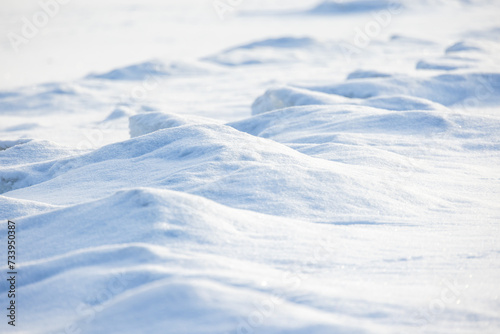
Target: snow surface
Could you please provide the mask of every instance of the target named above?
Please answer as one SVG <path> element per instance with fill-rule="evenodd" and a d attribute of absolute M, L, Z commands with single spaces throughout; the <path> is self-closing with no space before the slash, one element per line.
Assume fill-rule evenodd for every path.
<path fill-rule="evenodd" d="M 17 327 L 7 325 L 7 265 L 3 262 L 0 290 L 1 333 L 246 333 L 500 333 L 500 49 L 499 2 L 495 0 L 349 1 L 284 0 L 264 1 L 143 0 L 75 1 L 60 5 L 45 27 L 14 51 L 7 34 L 22 31 L 23 17 L 30 19 L 43 9 L 37 0 L 5 3 L 0 22 L 3 39 L 0 45 L 0 241 L 6 243 L 7 219 L 17 222 Z M 2 262 L 7 256 L 6 244 L 0 247 Z"/>

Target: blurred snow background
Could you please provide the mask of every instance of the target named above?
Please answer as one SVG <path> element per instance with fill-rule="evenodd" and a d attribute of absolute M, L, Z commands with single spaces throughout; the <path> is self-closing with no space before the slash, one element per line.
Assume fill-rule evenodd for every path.
<path fill-rule="evenodd" d="M 1 333 L 451 333 L 497 333 L 500 329 L 499 279 L 500 163 L 500 47 L 499 2 L 494 0 L 460 1 L 310 0 L 62 1 L 5 1 L 0 12 L 0 228 L 5 237 L 7 219 L 17 221 L 19 242 L 18 321 L 15 330 L 2 321 Z M 7 305 L 7 285 L 1 285 L 1 305 Z"/>

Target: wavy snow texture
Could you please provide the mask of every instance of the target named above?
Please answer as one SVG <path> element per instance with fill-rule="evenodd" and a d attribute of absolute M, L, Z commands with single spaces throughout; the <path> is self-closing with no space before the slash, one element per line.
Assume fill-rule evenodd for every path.
<path fill-rule="evenodd" d="M 372 97 L 388 95 L 406 95 L 429 100 L 447 106 L 458 106 L 465 103 L 470 99 L 474 100 L 475 104 L 480 105 L 496 105 L 500 103 L 500 73 L 468 73 L 466 74 L 445 74 L 436 76 L 429 78 L 415 78 L 402 75 L 385 78 L 373 78 L 350 80 L 343 83 L 323 86 L 305 87 L 311 90 L 326 93 L 340 95 L 345 97 L 366 99 Z M 481 95 L 477 92 L 481 89 Z"/>
<path fill-rule="evenodd" d="M 414 97 L 407 95 L 383 95 L 362 99 L 350 98 L 335 94 L 331 94 L 314 91 L 302 88 L 291 87 L 269 88 L 264 94 L 256 99 L 252 105 L 252 114 L 255 115 L 278 109 L 295 106 L 318 105 L 361 105 L 391 110 L 447 110 L 444 106 L 426 99 Z"/>
<path fill-rule="evenodd" d="M 329 15 L 334 14 L 339 15 L 352 14 L 356 14 L 364 12 L 371 12 L 375 11 L 386 10 L 389 8 L 396 8 L 400 9 L 402 5 L 399 1 L 376 0 L 361 0 L 339 1 L 335 1 L 329 0 L 322 2 L 312 9 L 311 8 L 310 13 L 315 14 L 327 14 Z"/>
<path fill-rule="evenodd" d="M 253 42 L 228 49 L 214 55 L 203 58 L 206 61 L 217 64 L 231 67 L 252 65 L 275 64 L 280 66 L 292 63 L 301 63 L 306 59 L 311 60 L 331 58 L 332 56 L 341 57 L 341 54 L 334 44 L 330 43 L 320 42 L 309 37 L 282 37 L 278 38 L 268 39 Z"/>
<path fill-rule="evenodd" d="M 113 70 L 109 72 L 100 74 L 91 74 L 86 77 L 92 79 L 123 80 L 135 81 L 151 79 L 156 77 L 179 76 L 189 76 L 204 75 L 221 70 L 214 66 L 196 61 L 179 61 L 167 62 L 159 59 L 156 59 L 145 62 L 131 65 Z"/>
<path fill-rule="evenodd" d="M 164 129 L 126 141 L 110 145 L 84 155 L 12 168 L 0 168 L 4 193 L 13 198 L 17 197 L 59 205 L 72 204 L 109 195 L 125 187 L 151 186 L 183 191 L 203 196 L 229 206 L 265 213 L 297 218 L 342 220 L 346 216 L 352 216 L 354 207 L 357 215 L 362 216 L 374 210 L 392 216 L 395 199 L 387 197 L 380 189 L 379 181 L 373 180 L 361 170 L 334 162 L 311 158 L 274 141 L 258 138 L 236 130 L 228 126 L 212 124 L 193 124 Z M 414 202 L 427 201 L 415 192 L 401 188 L 405 198 L 411 198 L 404 212 L 408 213 Z M 327 189 L 328 194 L 318 193 L 316 189 Z M 283 193 L 277 197 L 275 191 L 279 188 Z"/>
<path fill-rule="evenodd" d="M 334 317 L 327 311 L 328 307 L 300 300 L 300 293 L 319 295 L 310 285 L 298 285 L 287 272 L 269 267 L 274 262 L 288 262 L 308 249 L 304 246 L 318 243 L 318 230 L 331 230 L 333 226 L 319 225 L 317 230 L 311 230 L 309 223 L 229 208 L 203 198 L 183 193 L 155 189 L 142 188 L 121 191 L 107 198 L 17 220 L 17 232 L 25 236 L 24 241 L 32 246 L 23 253 L 24 262 L 20 269 L 18 288 L 33 297 L 24 310 L 34 315 L 24 322 L 31 327 L 43 328 L 45 332 L 63 330 L 68 320 L 83 331 L 97 333 L 110 331 L 109 318 L 114 319 L 113 326 L 127 333 L 138 330 L 160 332 L 167 324 L 173 332 L 180 331 L 187 320 L 194 317 L 199 320 L 200 326 L 194 326 L 190 331 L 196 333 L 208 333 L 233 330 L 240 320 L 255 309 L 252 299 L 260 303 L 275 297 L 280 306 L 259 330 L 265 333 L 273 333 L 279 330 L 294 333 L 309 331 L 320 333 L 338 332 L 342 333 L 365 332 L 366 321 L 353 319 L 356 301 L 346 298 L 344 302 L 348 304 L 342 317 Z M 275 239 L 273 247 L 281 249 L 263 263 L 254 262 L 260 257 L 259 253 L 270 247 L 269 240 Z M 280 293 L 277 289 L 283 288 L 283 277 L 293 293 Z M 126 324 L 132 311 L 142 321 Z M 241 251 L 235 259 L 226 257 L 235 248 Z M 264 286 L 260 285 L 263 270 L 269 282 Z M 37 236 L 48 228 L 53 232 L 43 238 Z M 1 222 L 0 231 L 5 232 L 6 224 Z M 262 229 L 269 231 L 265 236 L 261 234 Z M 302 246 L 295 245 L 298 237 Z M 79 284 L 71 284 L 76 278 Z M 320 263 L 330 260 L 325 257 Z M 80 238 L 83 232 L 87 238 Z M 45 247 L 49 243 L 54 247 Z"/>

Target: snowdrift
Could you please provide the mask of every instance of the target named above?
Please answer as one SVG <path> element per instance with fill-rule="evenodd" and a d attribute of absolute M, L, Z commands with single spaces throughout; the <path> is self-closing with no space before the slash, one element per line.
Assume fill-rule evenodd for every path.
<path fill-rule="evenodd" d="M 282 38 L 267 39 L 258 41 L 228 49 L 217 54 L 204 58 L 205 61 L 229 67 L 251 65 L 273 64 L 280 65 L 278 64 L 300 63 L 307 59 L 311 62 L 315 60 L 333 56 L 337 57 L 341 56 L 335 48 L 333 44 L 319 42 L 309 37 L 280 37 Z"/>
<path fill-rule="evenodd" d="M 138 80 L 145 80 L 156 77 L 179 76 L 187 76 L 202 75 L 216 71 L 215 67 L 199 62 L 177 61 L 169 62 L 156 59 L 141 63 L 119 68 L 106 73 L 98 74 L 91 74 L 86 77 L 90 79 L 125 80 L 137 81 Z"/>
<path fill-rule="evenodd" d="M 129 125 L 130 135 L 132 138 L 153 132 L 161 129 L 165 129 L 182 126 L 182 125 L 205 124 L 217 124 L 217 122 L 212 119 L 201 117 L 192 116 L 186 117 L 174 114 L 169 114 L 158 112 L 152 112 L 148 113 L 144 113 L 133 116 L 129 118 Z"/>
<path fill-rule="evenodd" d="M 402 6 L 401 3 L 396 1 L 376 0 L 361 0 L 339 1 L 335 1 L 327 0 L 329 1 L 324 1 L 309 11 L 313 14 L 334 14 L 339 15 L 354 14 L 366 12 L 370 12 L 380 10 L 386 10 L 389 8 L 397 8 L 399 11 Z"/>
<path fill-rule="evenodd" d="M 141 330 L 161 332 L 167 325 L 173 333 L 182 331 L 187 321 L 196 321 L 190 332 L 209 333 L 232 330 L 236 326 L 250 326 L 241 320 L 256 307 L 250 301 L 277 298 L 276 318 L 268 319 L 261 329 L 265 334 L 281 330 L 297 333 L 360 330 L 358 326 L 341 325 L 321 310 L 273 295 L 273 286 L 259 287 L 254 282 L 266 265 L 253 263 L 253 246 L 265 246 L 269 237 L 279 237 L 279 247 L 284 247 L 282 253 L 276 255 L 284 260 L 296 252 L 288 253 L 299 234 L 314 243 L 316 235 L 309 232 L 307 223 L 232 209 L 196 196 L 170 191 L 143 188 L 121 191 L 107 198 L 18 220 L 17 231 L 25 236 L 24 241 L 32 246 L 24 253 L 25 263 L 21 268 L 19 289 L 32 296 L 32 301 L 26 308 L 33 316 L 26 320 L 28 325 L 50 331 L 64 331 L 69 320 L 81 331 L 100 333 L 119 328 L 122 333 L 133 333 Z M 237 259 L 229 260 L 223 254 L 236 248 L 243 251 Z M 126 326 L 131 311 L 142 320 Z M 38 237 L 46 228 L 54 232 L 42 240 Z M 248 234 L 257 233 L 267 227 L 269 233 L 266 237 Z M 278 278 L 285 272 L 276 271 L 271 276 Z M 239 272 L 237 279 L 231 274 L 236 268 Z M 117 322 L 110 328 L 109 318 Z M 56 247 L 44 247 L 49 242 Z M 5 223 L 0 227 L 4 233 Z M 49 292 L 53 298 L 46 298 Z M 87 238 L 79 238 L 84 233 Z"/>
<path fill-rule="evenodd" d="M 288 87 L 268 89 L 264 94 L 256 99 L 252 105 L 252 114 L 255 115 L 278 109 L 295 106 L 318 105 L 361 105 L 391 110 L 446 110 L 445 106 L 433 102 L 423 98 L 414 97 L 407 95 L 384 95 L 361 99 L 362 98 L 351 98 L 340 95 L 320 92 L 302 88 Z"/>
<path fill-rule="evenodd" d="M 0 168 L 1 186 L 3 192 L 14 198 L 21 198 L 58 205 L 72 204 L 109 195 L 125 187 L 151 186 L 182 191 L 203 196 L 229 206 L 282 216 L 320 220 L 342 220 L 353 215 L 353 208 L 357 208 L 355 216 L 363 216 L 374 210 L 380 213 L 385 212 L 388 220 L 394 213 L 395 199 L 390 199 L 381 192 L 369 199 L 367 194 L 379 193 L 381 183 L 388 180 L 374 180 L 362 170 L 332 162 L 311 158 L 274 141 L 259 138 L 235 130 L 228 126 L 212 124 L 196 124 L 179 126 L 161 130 L 123 142 L 106 146 L 93 152 L 79 156 L 11 168 Z M 404 189 L 400 189 L 405 195 L 400 198 L 414 198 L 405 204 L 407 213 L 413 201 L 420 201 Z M 276 189 L 280 189 L 281 196 L 276 197 Z M 110 168 L 118 164 L 120 169 Z M 325 189 L 321 194 L 316 189 Z"/>
<path fill-rule="evenodd" d="M 68 7 L 23 53 L 0 53 L 5 90 L 0 91 L 0 235 L 7 235 L 7 220 L 15 220 L 18 245 L 19 326 L 12 331 L 5 322 L 0 325 L 0 333 L 155 333 L 232 334 L 269 333 L 323 334 L 338 333 L 498 333 L 500 328 L 498 247 L 500 138 L 500 105 L 499 28 L 490 26 L 497 10 L 493 1 L 389 1 L 381 0 L 321 1 L 285 0 L 249 3 L 224 2 L 231 15 L 221 22 L 206 1 L 119 0 L 101 6 L 85 1 Z M 355 43 L 357 31 L 372 28 L 378 14 L 392 10 L 394 20 L 349 57 L 340 46 Z M 88 49 L 103 44 L 107 52 L 92 56 Z M 0 246 L 0 259 L 6 259 L 8 247 Z M 1 284 L 0 292 L 5 298 L 8 287 Z M 159 49 L 169 53 L 168 57 L 156 54 Z"/>
<path fill-rule="evenodd" d="M 464 104 L 470 99 L 477 105 L 499 104 L 500 98 L 500 73 L 469 73 L 467 74 L 448 74 L 440 75 L 429 78 L 415 78 L 402 75 L 395 76 L 388 78 L 372 78 L 351 80 L 338 84 L 323 86 L 309 87 L 311 90 L 330 94 L 334 94 L 352 98 L 359 98 L 364 99 L 377 96 L 390 95 L 406 95 L 429 100 L 446 106 L 450 106 Z"/>

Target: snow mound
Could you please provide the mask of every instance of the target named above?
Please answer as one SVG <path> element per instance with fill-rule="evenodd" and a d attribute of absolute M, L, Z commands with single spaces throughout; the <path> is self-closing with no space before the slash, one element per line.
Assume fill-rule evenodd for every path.
<path fill-rule="evenodd" d="M 228 50 L 248 49 L 261 48 L 267 47 L 278 48 L 300 48 L 309 47 L 317 45 L 317 43 L 314 39 L 307 37 L 282 37 L 278 38 L 268 39 L 251 43 L 233 48 Z"/>
<path fill-rule="evenodd" d="M 139 188 L 119 191 L 108 197 L 94 201 L 23 219 L 19 230 L 29 235 L 37 235 L 37 231 L 50 227 L 55 233 L 50 237 L 54 242 L 66 234 L 68 240 L 79 240 L 78 244 L 74 242 L 68 243 L 60 242 L 56 246 L 42 250 L 33 247 L 31 252 L 26 252 L 26 257 L 31 261 L 63 254 L 74 252 L 80 249 L 135 242 L 172 245 L 181 243 L 214 244 L 237 237 L 238 231 L 233 222 L 239 220 L 231 217 L 245 217 L 245 213 L 218 204 L 198 196 L 173 191 L 148 188 Z M 76 237 L 86 231 L 92 231 L 85 240 Z M 259 217 L 259 214 L 249 212 L 247 215 Z M 73 221 L 78 223 L 69 226 L 66 222 Z M 221 221 L 221 216 L 228 217 Z M 66 268 L 68 264 L 58 267 Z"/>
<path fill-rule="evenodd" d="M 395 1 L 379 0 L 361 0 L 339 1 L 324 1 L 312 9 L 309 13 L 318 14 L 337 14 L 341 15 L 350 14 L 355 14 L 364 12 L 368 12 L 387 9 L 390 8 L 401 8 L 402 4 Z"/>
<path fill-rule="evenodd" d="M 42 89 L 45 94 L 63 95 L 76 96 L 82 94 L 88 91 L 86 88 L 76 83 L 48 83 L 39 85 L 40 89 Z"/>
<path fill-rule="evenodd" d="M 18 145 L 24 144 L 32 140 L 28 139 L 20 139 L 18 140 L 4 140 L 0 141 L 0 151 L 3 151 L 15 146 Z"/>
<path fill-rule="evenodd" d="M 198 116 L 191 116 L 187 117 L 176 114 L 171 114 L 156 112 L 149 113 L 145 113 L 136 115 L 129 118 L 129 125 L 130 135 L 132 138 L 153 132 L 159 130 L 191 124 L 213 124 L 217 122 L 212 119 L 210 119 Z"/>
<path fill-rule="evenodd" d="M 41 126 L 37 123 L 23 123 L 13 126 L 2 129 L 4 130 L 2 131 L 9 132 L 24 131 L 28 130 L 32 130 L 40 127 Z M 0 149 L 1 151 L 1 147 Z"/>
<path fill-rule="evenodd" d="M 302 153 L 318 158 L 345 163 L 350 166 L 363 166 L 385 170 L 391 170 L 392 177 L 410 175 L 426 166 L 425 162 L 416 164 L 412 156 L 420 157 L 434 145 L 436 136 L 447 136 L 449 132 L 456 128 L 453 122 L 446 119 L 440 111 L 392 111 L 355 105 L 320 106 L 292 107 L 261 114 L 245 120 L 228 124 L 239 130 L 258 136 L 271 139 L 293 148 Z M 381 137 L 381 133 L 388 133 L 387 137 Z M 420 195 L 428 192 L 422 188 Z M 363 144 L 369 139 L 370 145 Z M 405 179 L 406 184 L 410 180 Z"/>
<path fill-rule="evenodd" d="M 500 32 L 500 27 L 496 26 L 491 28 L 486 29 L 483 27 L 482 29 L 478 30 L 472 30 L 468 31 L 465 35 L 466 36 L 468 41 L 471 40 L 473 44 L 479 40 L 484 41 L 489 41 L 498 42 L 498 35 Z"/>
<path fill-rule="evenodd" d="M 82 151 L 62 146 L 52 142 L 43 140 L 20 139 L 13 141 L 0 141 L 0 166 L 4 167 L 28 164 L 44 161 L 56 159 L 80 153 Z"/>
<path fill-rule="evenodd" d="M 411 110 L 441 110 L 446 109 L 442 105 L 433 102 L 426 99 L 403 95 L 383 96 L 369 98 L 362 100 L 350 98 L 338 95 L 319 92 L 301 88 L 286 87 L 268 89 L 264 94 L 256 99 L 252 105 L 252 115 L 256 115 L 270 111 L 295 106 L 318 105 L 362 105 L 391 110 L 400 110 L 404 111 Z"/>
<path fill-rule="evenodd" d="M 51 83 L 29 86 L 18 89 L 17 94 L 0 94 L 0 113 L 5 114 L 25 115 L 55 113 L 68 112 L 72 112 L 79 108 L 83 103 L 89 108 L 95 107 L 95 90 L 91 87 L 79 82 L 71 82 L 69 83 Z"/>
<path fill-rule="evenodd" d="M 499 70 L 500 68 L 493 55 L 500 53 L 500 43 L 497 41 L 492 41 L 481 39 L 467 39 L 458 42 L 446 49 L 444 55 L 438 58 L 421 60 L 417 64 L 417 69 L 432 70 L 441 70 L 448 71 L 464 69 L 473 69 L 477 72 L 482 71 L 491 71 L 493 68 Z"/>
<path fill-rule="evenodd" d="M 111 121 L 132 116 L 135 112 L 130 108 L 126 106 L 118 105 L 103 121 L 103 122 L 107 122 Z"/>
<path fill-rule="evenodd" d="M 361 104 L 381 109 L 406 111 L 413 110 L 448 110 L 440 104 L 432 102 L 426 99 L 403 95 L 397 95 L 395 96 L 386 96 L 374 97 L 363 100 Z"/>
<path fill-rule="evenodd" d="M 150 188 L 135 188 L 116 192 L 110 196 L 93 201 L 19 219 L 19 231 L 23 232 L 33 245 L 25 253 L 25 273 L 39 281 L 65 270 L 69 270 L 78 265 L 91 265 L 96 258 L 102 263 L 119 259 L 125 263 L 129 262 L 138 263 L 145 260 L 152 262 L 156 259 L 163 259 L 162 251 L 148 245 L 167 246 L 173 250 L 177 247 L 191 249 L 198 246 L 214 245 L 232 247 L 249 237 L 245 232 L 256 231 L 268 225 L 276 226 L 281 234 L 292 225 L 297 229 L 305 229 L 309 223 L 264 215 L 258 213 L 227 207 L 202 197 L 175 191 Z M 44 228 L 50 228 L 54 233 L 47 237 L 55 241 L 66 235 L 76 237 L 70 242 L 59 242 L 48 248 L 36 247 L 44 242 L 36 236 Z M 39 272 L 45 265 L 62 268 L 57 272 L 47 271 Z M 87 238 L 75 238 L 86 231 Z M 131 256 L 116 256 L 125 252 Z M 2 224 L 0 229 L 5 230 L 7 224 Z M 289 233 L 284 233 L 287 238 Z"/>
<path fill-rule="evenodd" d="M 391 77 L 391 74 L 379 72 L 380 71 L 368 70 L 357 70 L 352 72 L 347 76 L 346 80 L 358 79 L 371 78 L 382 78 Z"/>
<path fill-rule="evenodd" d="M 405 6 L 405 8 L 416 10 L 433 8 L 438 9 L 444 8 L 447 9 L 451 9 L 464 10 L 464 9 L 477 7 L 483 5 L 488 5 L 493 3 L 495 1 L 489 0 L 422 0 L 418 1 L 410 0 L 400 0 Z"/>
<path fill-rule="evenodd" d="M 91 74 L 86 77 L 88 78 L 114 80 L 131 80 L 129 81 L 146 80 L 154 77 L 179 76 L 186 76 L 203 75 L 214 72 L 214 68 L 200 62 L 192 62 L 182 61 L 166 62 L 156 59 L 120 68 L 101 74 Z"/>
<path fill-rule="evenodd" d="M 188 323 L 190 333 L 201 334 L 241 332 L 250 332 L 254 326 L 242 321 L 250 314 L 257 314 L 254 307 L 244 302 L 250 300 L 269 300 L 269 295 L 261 293 L 225 285 L 213 280 L 193 279 L 168 279 L 152 283 L 108 304 L 103 312 L 98 314 L 94 322 L 86 329 L 93 333 L 107 333 L 117 330 L 121 333 L 134 333 L 143 331 L 161 333 L 167 328 L 171 331 L 181 334 Z M 294 334 L 309 333 L 325 334 L 334 333 L 364 333 L 365 331 L 357 326 L 339 325 L 325 312 L 315 311 L 306 306 L 295 303 L 280 301 L 280 307 L 273 311 L 273 317 L 257 327 L 262 334 L 286 333 Z M 136 314 L 139 309 L 141 318 L 131 326 L 127 324 L 125 315 L 131 313 Z M 109 319 L 117 319 L 117 324 L 110 324 Z"/>
<path fill-rule="evenodd" d="M 248 326 L 246 319 L 255 309 L 255 301 L 265 301 L 272 297 L 280 305 L 258 330 L 265 333 L 275 333 L 278 327 L 290 333 L 314 332 L 320 333 L 360 331 L 359 325 L 337 325 L 340 321 L 310 302 L 296 301 L 293 295 L 277 292 L 275 285 L 288 278 L 287 284 L 299 293 L 318 294 L 304 286 L 296 287 L 286 272 L 270 268 L 267 264 L 255 262 L 255 252 L 266 252 L 271 237 L 280 251 L 272 255 L 277 261 L 288 261 L 297 254 L 292 252 L 298 241 L 317 244 L 319 234 L 311 231 L 310 224 L 226 207 L 201 197 L 172 191 L 144 188 L 126 190 L 98 200 L 17 220 L 17 231 L 23 235 L 24 242 L 30 245 L 23 254 L 24 261 L 21 267 L 18 285 L 31 299 L 25 310 L 33 315 L 23 323 L 30 328 L 43 328 L 44 333 L 61 331 L 69 323 L 85 332 L 100 333 L 119 329 L 121 333 L 134 333 L 138 331 L 162 332 L 168 324 L 169 330 L 180 330 L 189 324 L 191 333 L 213 333 Z M 142 320 L 128 324 L 131 311 Z M 270 283 L 265 287 L 261 285 L 263 269 Z M 53 232 L 40 239 L 40 233 L 47 229 Z M 6 223 L 1 223 L 0 232 L 6 233 Z M 110 318 L 114 319 L 113 330 L 108 327 Z M 320 224 L 318 230 L 325 231 L 329 228 Z M 54 242 L 52 247 L 44 247 L 48 242 Z M 57 307 L 57 315 L 49 317 Z M 89 311 L 94 315 L 88 319 Z M 64 300 L 64 308 L 59 304 Z"/>
<path fill-rule="evenodd" d="M 261 96 L 256 99 L 252 105 L 252 114 L 255 115 L 267 112 L 272 110 L 285 108 L 286 107 L 308 105 L 338 104 L 341 103 L 349 103 L 350 99 L 340 96 L 311 91 L 309 90 L 291 87 L 282 87 L 280 88 L 275 88 L 269 89 Z"/>
<path fill-rule="evenodd" d="M 433 175 L 435 158 L 438 154 L 443 162 L 458 158 L 467 159 L 487 150 L 497 157 L 500 125 L 495 116 L 485 119 L 467 116 L 441 108 L 436 110 L 421 111 L 392 111 L 356 105 L 343 105 L 308 106 L 287 108 L 256 115 L 248 119 L 228 124 L 239 130 L 258 136 L 274 140 L 310 156 L 342 163 L 354 167 L 353 171 L 364 165 L 372 173 L 378 169 L 377 180 L 384 180 L 384 187 L 395 190 L 394 194 L 400 191 L 397 179 L 404 180 L 404 184 L 411 187 L 412 192 L 395 196 L 410 196 L 415 201 L 424 201 L 424 197 L 438 195 L 438 203 L 446 197 L 445 193 L 436 195 L 440 192 L 453 186 L 444 178 L 438 180 L 432 177 L 428 179 L 426 175 Z M 470 193 L 462 195 L 473 201 L 480 194 L 470 187 Z M 488 134 L 467 130 L 472 128 L 488 129 Z M 390 174 L 386 180 L 384 170 Z M 442 201 L 443 207 L 448 206 Z"/>
<path fill-rule="evenodd" d="M 60 207 L 42 203 L 25 200 L 14 199 L 0 195 L 0 220 L 5 221 L 8 219 L 11 220 L 24 216 L 35 215 L 56 209 Z"/>
<path fill-rule="evenodd" d="M 351 105 L 341 105 L 337 106 L 317 106 L 291 107 L 262 114 L 246 120 L 229 124 L 240 130 L 254 135 L 277 140 L 280 136 L 287 137 L 290 141 L 292 137 L 289 133 L 307 131 L 312 134 L 349 132 L 376 133 L 398 133 L 404 135 L 411 135 L 445 131 L 453 125 L 437 112 L 410 111 L 406 112 L 392 112 L 387 110 Z"/>
<path fill-rule="evenodd" d="M 460 41 L 447 48 L 445 51 L 448 54 L 452 53 L 471 52 L 484 52 L 484 51 L 480 44 L 476 41 L 468 40 L 464 40 L 466 41 Z"/>
<path fill-rule="evenodd" d="M 437 60 L 422 60 L 417 63 L 416 69 L 421 70 L 434 70 L 451 71 L 461 69 L 466 69 L 472 67 L 461 59 L 456 60 L 450 59 L 439 59 Z"/>
<path fill-rule="evenodd" d="M 349 166 L 316 159 L 300 153 L 276 142 L 249 135 L 227 126 L 212 124 L 194 124 L 160 130 L 122 142 L 106 146 L 85 155 L 48 162 L 19 167 L 15 169 L 0 168 L 3 190 L 8 196 L 62 205 L 100 198 L 127 187 L 156 187 L 182 191 L 206 197 L 228 206 L 270 214 L 307 219 L 325 219 L 342 220 L 345 215 L 352 215 L 354 207 L 357 216 L 373 211 L 391 213 L 397 200 L 368 194 L 377 193 L 379 188 L 361 172 Z M 404 121 L 394 116 L 393 123 L 411 127 Z M 328 189 L 326 193 L 320 193 L 316 189 Z M 276 197 L 276 189 L 280 189 L 281 195 Z M 408 115 L 402 115 L 414 120 L 419 119 Z M 354 119 L 349 127 L 356 128 Z M 405 199 L 414 195 L 405 195 Z"/>
<path fill-rule="evenodd" d="M 408 45 L 418 45 L 425 46 L 436 45 L 434 44 L 436 43 L 431 40 L 402 35 L 397 34 L 390 36 L 390 42 L 399 44 Z"/>
<path fill-rule="evenodd" d="M 326 44 L 323 44 L 309 37 L 281 37 L 258 41 L 228 49 L 215 55 L 204 58 L 204 60 L 214 63 L 227 66 L 257 65 L 262 64 L 272 64 L 296 62 L 311 58 L 317 57 L 323 55 L 317 51 L 327 51 L 334 48 Z M 333 55 L 329 53 L 329 58 Z"/>
<path fill-rule="evenodd" d="M 336 84 L 327 86 L 309 87 L 304 87 L 316 91 L 339 95 L 351 98 L 359 98 L 363 99 L 380 96 L 389 95 L 407 95 L 426 99 L 447 106 L 459 105 L 465 103 L 472 102 L 477 105 L 488 105 L 500 103 L 500 73 L 468 73 L 464 74 L 446 74 L 428 78 L 417 78 L 401 75 L 388 78 L 374 78 L 350 80 L 344 83 Z"/>

